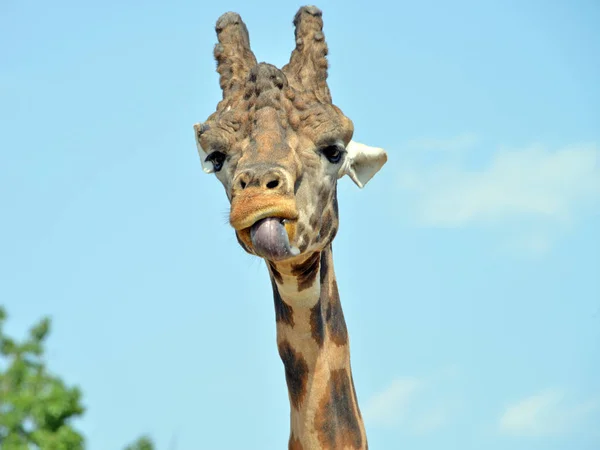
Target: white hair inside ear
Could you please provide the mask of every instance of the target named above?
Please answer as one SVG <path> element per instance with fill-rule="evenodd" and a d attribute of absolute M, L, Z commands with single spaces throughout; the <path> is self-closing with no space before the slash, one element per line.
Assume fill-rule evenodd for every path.
<path fill-rule="evenodd" d="M 200 136 L 202 129 L 202 123 L 197 123 L 193 125 L 194 130 L 195 138 L 198 154 L 199 154 L 202 166 L 204 172 L 209 174 L 214 172 L 214 168 L 212 163 L 210 161 L 206 161 L 207 154 L 202 147 L 200 141 Z"/>
<path fill-rule="evenodd" d="M 340 170 L 338 178 L 347 175 L 352 179 L 359 188 L 363 188 L 367 183 L 381 168 L 387 162 L 387 154 L 382 148 L 371 147 L 351 140 L 346 147 L 347 154 L 343 165 Z"/>

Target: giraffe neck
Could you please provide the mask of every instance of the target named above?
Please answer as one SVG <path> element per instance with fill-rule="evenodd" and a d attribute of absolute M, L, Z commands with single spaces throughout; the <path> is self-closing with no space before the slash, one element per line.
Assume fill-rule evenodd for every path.
<path fill-rule="evenodd" d="M 368 449 L 365 431 L 356 396 L 351 370 L 348 334 L 343 314 L 334 272 L 331 245 L 324 250 L 311 255 L 301 264 L 269 264 L 274 296 L 277 327 L 277 341 L 279 353 L 284 365 L 291 410 L 291 430 L 289 444 L 289 450 L 332 449 Z"/>

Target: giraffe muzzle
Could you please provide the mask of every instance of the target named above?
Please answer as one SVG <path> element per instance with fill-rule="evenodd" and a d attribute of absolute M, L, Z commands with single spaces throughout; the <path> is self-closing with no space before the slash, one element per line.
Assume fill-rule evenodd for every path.
<path fill-rule="evenodd" d="M 231 201 L 230 218 L 230 223 L 236 231 L 238 237 L 252 254 L 274 261 L 288 258 L 299 255 L 299 251 L 293 244 L 296 234 L 298 213 L 294 196 L 283 196 L 276 193 L 266 192 L 260 188 L 252 187 L 237 193 Z"/>

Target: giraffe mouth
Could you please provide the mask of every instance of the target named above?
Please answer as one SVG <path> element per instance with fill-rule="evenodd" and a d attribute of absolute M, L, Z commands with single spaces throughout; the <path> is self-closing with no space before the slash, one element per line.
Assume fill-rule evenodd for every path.
<path fill-rule="evenodd" d="M 248 189 L 243 195 L 234 196 L 231 202 L 230 219 L 230 224 L 237 230 L 241 230 L 249 228 L 262 219 L 272 217 L 293 221 L 298 218 L 298 214 L 294 197 L 286 197 L 275 195 L 267 195 L 260 191 L 251 189 Z"/>
<path fill-rule="evenodd" d="M 296 233 L 298 214 L 294 197 L 270 194 L 256 188 L 246 188 L 241 195 L 237 195 L 232 198 L 230 214 L 230 223 L 234 228 L 239 239 L 244 245 L 248 252 L 272 261 L 277 261 L 297 256 L 300 252 L 298 248 L 292 246 Z"/>
<path fill-rule="evenodd" d="M 259 220 L 250 227 L 250 238 L 254 250 L 257 255 L 272 261 L 276 261 L 285 259 L 299 255 L 301 251 L 296 247 L 291 246 L 286 228 L 286 220 L 275 217 L 268 217 Z"/>
<path fill-rule="evenodd" d="M 230 214 L 230 223 L 234 228 L 239 239 L 244 245 L 248 252 L 272 261 L 277 261 L 297 256 L 300 252 L 298 248 L 292 246 L 296 233 L 298 214 L 294 197 L 270 194 L 256 188 L 246 188 L 241 195 L 237 195 L 232 198 Z"/>

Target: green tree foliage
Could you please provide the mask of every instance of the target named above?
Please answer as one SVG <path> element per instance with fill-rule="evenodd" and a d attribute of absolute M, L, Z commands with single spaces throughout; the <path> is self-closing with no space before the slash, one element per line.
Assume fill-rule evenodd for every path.
<path fill-rule="evenodd" d="M 154 447 L 152 441 L 147 437 L 143 437 L 139 439 L 134 443 L 128 446 L 125 450 L 154 450 Z"/>
<path fill-rule="evenodd" d="M 79 450 L 84 448 L 84 437 L 73 428 L 70 422 L 75 418 L 82 415 L 84 411 L 81 401 L 81 391 L 76 387 L 69 387 L 59 378 L 54 376 L 48 372 L 43 358 L 44 342 L 50 331 L 50 321 L 46 318 L 31 328 L 27 337 L 23 342 L 18 342 L 5 335 L 3 326 L 6 318 L 5 310 L 0 307 L 0 402 L 0 447 L 4 450 L 22 450 L 36 447 L 42 450 Z"/>
<path fill-rule="evenodd" d="M 18 342 L 4 334 L 5 311 L 0 305 L 0 449 L 5 450 L 84 450 L 84 437 L 71 426 L 73 419 L 81 417 L 85 410 L 81 402 L 81 391 L 76 387 L 69 387 L 59 378 L 48 372 L 44 358 L 44 342 L 50 331 L 50 320 L 45 318 L 31 328 L 23 342 Z M 125 450 L 153 450 L 153 443 L 144 436 Z"/>

